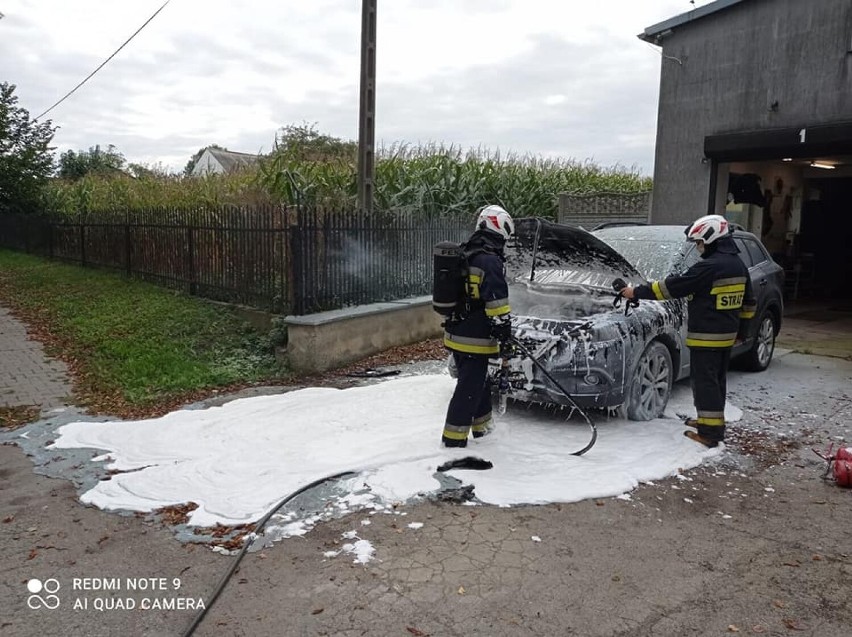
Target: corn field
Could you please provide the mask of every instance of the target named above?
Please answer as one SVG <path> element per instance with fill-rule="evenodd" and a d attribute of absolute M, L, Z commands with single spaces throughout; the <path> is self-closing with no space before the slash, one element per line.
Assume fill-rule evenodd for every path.
<path fill-rule="evenodd" d="M 618 165 L 610 167 L 567 159 L 550 159 L 533 156 L 506 155 L 481 149 L 465 151 L 457 147 L 438 145 L 395 145 L 380 149 L 377 157 L 374 189 L 376 211 L 407 211 L 430 216 L 469 213 L 478 206 L 491 203 L 501 204 L 515 216 L 540 216 L 556 220 L 558 195 L 562 192 L 581 193 L 607 192 L 630 193 L 650 190 L 651 180 L 635 170 Z M 87 176 L 74 182 L 52 181 L 46 193 L 45 208 L 71 218 L 91 212 L 124 212 L 165 208 L 207 208 L 223 206 L 307 205 L 348 209 L 355 205 L 357 194 L 355 157 L 350 153 L 308 158 L 301 153 L 275 152 L 250 170 L 227 175 L 211 175 L 199 178 L 173 177 Z"/>

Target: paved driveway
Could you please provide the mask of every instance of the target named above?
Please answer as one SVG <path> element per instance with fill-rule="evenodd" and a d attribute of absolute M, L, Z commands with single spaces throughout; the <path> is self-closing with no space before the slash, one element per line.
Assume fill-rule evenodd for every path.
<path fill-rule="evenodd" d="M 743 408 L 744 419 L 732 429 L 732 445 L 719 462 L 634 490 L 628 499 L 608 498 L 572 504 L 507 508 L 471 507 L 432 501 L 404 508 L 407 515 L 378 515 L 364 528 L 359 513 L 321 525 L 302 538 L 293 538 L 248 555 L 196 635 L 478 636 L 565 635 L 609 636 L 762 634 L 837 637 L 848 635 L 852 604 L 851 492 L 820 480 L 824 464 L 808 448 L 852 439 L 852 361 L 782 352 L 765 374 L 731 373 L 731 401 Z M 141 610 L 143 597 L 179 606 L 178 598 L 207 602 L 231 559 L 196 545 L 180 543 L 157 522 L 83 507 L 71 482 L 39 476 L 20 447 L 3 445 L 0 456 L 0 633 L 14 637 L 45 635 L 180 635 L 193 619 L 193 609 Z M 365 566 L 324 553 L 338 550 L 353 529 L 376 547 L 376 559 Z M 153 581 L 154 591 L 128 590 L 128 579 Z M 49 609 L 32 595 L 46 601 L 58 583 L 59 608 Z"/>

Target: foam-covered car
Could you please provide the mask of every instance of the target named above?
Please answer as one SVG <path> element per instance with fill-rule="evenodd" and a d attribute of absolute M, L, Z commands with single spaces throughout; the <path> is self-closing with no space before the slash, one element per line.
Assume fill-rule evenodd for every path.
<path fill-rule="evenodd" d="M 661 416 L 665 408 L 674 382 L 690 375 L 689 350 L 686 346 L 686 300 L 643 301 L 625 314 L 623 304 L 616 308 L 612 282 L 618 277 L 634 285 L 683 272 L 700 257 L 694 244 L 686 241 L 683 226 L 623 225 L 592 231 L 535 218 L 518 219 L 516 233 L 505 249 L 515 335 L 580 406 L 588 408 L 611 408 L 621 406 L 631 420 L 646 420 Z M 751 322 L 748 338 L 734 346 L 733 357 L 742 359 L 747 368 L 758 371 L 770 366 L 783 311 L 783 269 L 774 262 L 755 236 L 737 229 L 733 235 L 747 266 L 758 301 L 757 317 Z M 517 400 L 569 405 L 563 394 L 529 361 L 518 355 L 510 360 L 511 397 Z"/>

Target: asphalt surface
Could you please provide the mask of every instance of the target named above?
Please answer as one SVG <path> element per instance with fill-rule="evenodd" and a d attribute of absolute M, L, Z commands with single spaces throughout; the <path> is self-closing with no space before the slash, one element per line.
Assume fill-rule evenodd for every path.
<path fill-rule="evenodd" d="M 195 635 L 471 636 L 576 635 L 602 636 L 763 634 L 846 637 L 852 624 L 852 493 L 822 479 L 825 463 L 810 450 L 852 440 L 852 361 L 780 352 L 770 369 L 761 375 L 734 371 L 729 376 L 730 401 L 744 409 L 743 420 L 731 427 L 730 446 L 718 461 L 635 490 L 626 499 L 608 498 L 571 504 L 505 508 L 464 506 L 455 501 L 429 501 L 371 517 L 369 527 L 362 526 L 363 512 L 321 524 L 304 537 L 288 539 L 247 555 Z M 78 489 L 86 488 L 68 466 L 66 480 L 36 474 L 47 469 L 45 456 L 31 458 L 9 441 L 23 433 L 34 438 L 46 431 L 38 424 L 6 435 L 0 456 L 0 634 L 25 637 L 40 635 L 180 635 L 191 623 L 199 604 L 206 604 L 234 558 L 213 552 L 205 546 L 178 542 L 173 529 L 146 517 L 106 512 L 79 504 Z M 354 529 L 377 551 L 368 564 L 354 564 L 352 555 L 325 556 L 350 541 L 343 536 Z"/>

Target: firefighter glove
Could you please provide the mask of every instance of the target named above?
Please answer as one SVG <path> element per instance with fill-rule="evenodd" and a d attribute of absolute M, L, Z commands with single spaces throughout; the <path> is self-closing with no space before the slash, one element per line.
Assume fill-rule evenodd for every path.
<path fill-rule="evenodd" d="M 491 336 L 502 343 L 506 343 L 510 341 L 512 337 L 512 327 L 509 320 L 504 320 L 500 321 L 496 321 L 492 324 L 491 331 Z"/>

